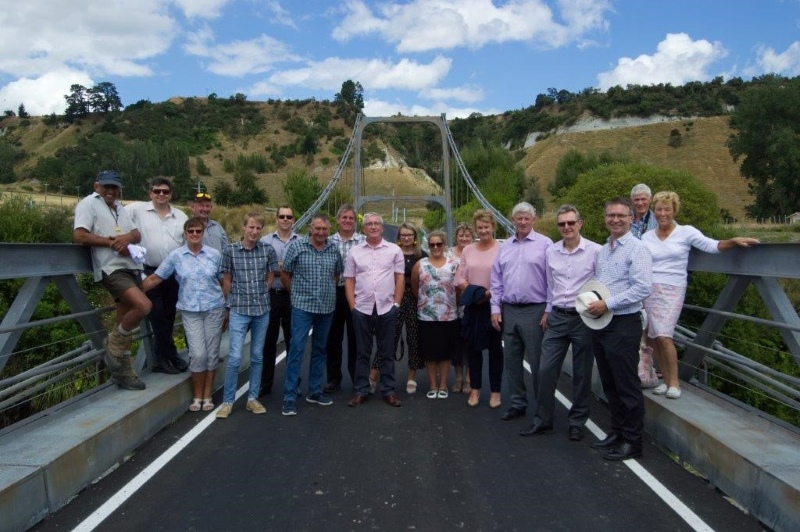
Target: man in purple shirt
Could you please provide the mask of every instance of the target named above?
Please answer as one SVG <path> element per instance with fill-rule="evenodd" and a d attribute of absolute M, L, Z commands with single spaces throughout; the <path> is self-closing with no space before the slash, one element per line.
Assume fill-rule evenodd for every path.
<path fill-rule="evenodd" d="M 502 244 L 491 270 L 491 324 L 497 330 L 503 332 L 504 352 L 504 370 L 511 399 L 511 406 L 500 419 L 511 420 L 524 416 L 528 406 L 527 390 L 525 385 L 523 364 L 526 353 L 531 368 L 534 399 L 537 391 L 538 374 L 541 346 L 545 321 L 544 314 L 547 296 L 546 262 L 545 252 L 552 243 L 551 239 L 533 230 L 535 219 L 535 208 L 527 202 L 521 202 L 514 206 L 511 217 L 516 229 L 515 234 Z"/>
<path fill-rule="evenodd" d="M 591 392 L 592 366 L 594 362 L 591 329 L 584 324 L 575 308 L 575 300 L 584 284 L 594 277 L 595 263 L 600 245 L 581 236 L 580 231 L 584 223 L 574 205 L 562 205 L 556 213 L 558 230 L 563 238 L 546 250 L 547 302 L 544 318 L 546 323 L 543 341 L 536 398 L 536 408 L 531 426 L 520 431 L 520 436 L 534 436 L 543 434 L 553 428 L 554 398 L 557 383 L 568 348 L 572 348 L 572 363 L 573 401 L 569 413 L 569 440 L 578 441 L 584 438 L 584 425 L 588 418 Z"/>
<path fill-rule="evenodd" d="M 402 406 L 395 393 L 394 358 L 394 338 L 398 312 L 404 289 L 404 259 L 400 247 L 383 239 L 383 222 L 381 216 L 375 213 L 366 213 L 363 224 L 366 240 L 352 248 L 346 259 L 344 272 L 346 297 L 352 313 L 356 335 L 357 355 L 355 371 L 355 395 L 348 405 L 355 408 L 367 400 L 369 392 L 369 372 L 373 341 L 377 342 L 377 355 L 380 361 L 380 391 L 386 403 L 394 407 Z"/>

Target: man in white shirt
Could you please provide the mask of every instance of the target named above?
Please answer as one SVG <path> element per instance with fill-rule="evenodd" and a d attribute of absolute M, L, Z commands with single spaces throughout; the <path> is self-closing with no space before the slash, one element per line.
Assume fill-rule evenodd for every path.
<path fill-rule="evenodd" d="M 133 203 L 126 206 L 126 211 L 139 229 L 141 236 L 141 244 L 146 250 L 144 269 L 146 275 L 152 275 L 169 253 L 183 244 L 183 226 L 189 217 L 182 211 L 171 206 L 172 184 L 170 180 L 164 177 L 157 177 L 151 180 L 149 194 L 152 201 Z M 176 374 L 187 370 L 188 364 L 179 357 L 173 338 L 173 334 L 179 286 L 174 276 L 167 279 L 146 293 L 152 304 L 152 309 L 148 317 L 154 334 L 155 359 L 152 371 L 170 374 Z"/>

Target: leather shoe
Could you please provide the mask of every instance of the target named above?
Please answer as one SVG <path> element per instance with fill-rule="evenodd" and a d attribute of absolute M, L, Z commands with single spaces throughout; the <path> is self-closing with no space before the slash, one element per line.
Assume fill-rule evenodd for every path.
<path fill-rule="evenodd" d="M 173 375 L 181 372 L 175 367 L 172 364 L 169 360 L 166 360 L 161 363 L 153 366 L 152 371 L 154 373 L 161 373 Z"/>
<path fill-rule="evenodd" d="M 501 421 L 502 420 L 506 421 L 511 420 L 525 416 L 526 411 L 522 409 L 519 409 L 515 407 L 512 407 L 504 413 L 501 417 Z"/>
<path fill-rule="evenodd" d="M 388 394 L 383 397 L 384 402 L 385 402 L 390 406 L 395 407 L 399 407 L 403 404 L 396 398 L 398 397 L 394 394 Z"/>
<path fill-rule="evenodd" d="M 584 438 L 585 432 L 582 426 L 570 426 L 569 431 L 569 440 L 574 441 L 580 441 Z"/>
<path fill-rule="evenodd" d="M 359 394 L 357 394 L 349 401 L 348 406 L 351 407 L 356 407 L 362 404 L 367 401 L 367 396 Z"/>
<path fill-rule="evenodd" d="M 177 356 L 170 358 L 170 363 L 180 372 L 184 372 L 188 370 L 188 363 L 181 358 Z"/>
<path fill-rule="evenodd" d="M 618 446 L 607 451 L 603 456 L 604 459 L 612 461 L 620 461 L 635 458 L 640 458 L 642 455 L 642 448 L 640 445 L 636 445 L 626 441 L 625 441 Z"/>
<path fill-rule="evenodd" d="M 323 389 L 323 393 L 328 394 L 333 394 L 338 392 L 342 389 L 340 383 L 336 382 L 329 382 Z"/>
<path fill-rule="evenodd" d="M 615 433 L 611 433 L 604 439 L 590 444 L 591 447 L 597 449 L 604 449 L 614 447 L 623 440 Z"/>
<path fill-rule="evenodd" d="M 525 437 L 542 435 L 551 430 L 552 430 L 552 426 L 546 425 L 538 425 L 534 424 L 527 428 L 519 430 L 519 435 Z"/>

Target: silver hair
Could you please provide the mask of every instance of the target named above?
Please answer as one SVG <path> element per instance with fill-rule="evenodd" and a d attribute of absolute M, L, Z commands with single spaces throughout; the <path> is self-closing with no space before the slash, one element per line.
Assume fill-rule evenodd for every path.
<path fill-rule="evenodd" d="M 652 197 L 652 192 L 649 186 L 645 184 L 641 183 L 634 186 L 631 191 L 630 196 L 632 199 L 636 195 L 643 193 L 645 193 L 648 197 Z"/>
<path fill-rule="evenodd" d="M 524 213 L 530 214 L 532 217 L 536 217 L 536 209 L 530 203 L 526 202 L 520 202 L 513 207 L 511 214 L 512 220 L 516 215 Z"/>
<path fill-rule="evenodd" d="M 338 209 L 336 213 L 336 217 L 337 219 L 345 212 L 352 211 L 355 217 L 356 213 L 356 209 L 352 204 L 348 203 L 343 203 Z"/>
<path fill-rule="evenodd" d="M 556 213 L 556 219 L 561 215 L 571 212 L 575 212 L 577 220 L 582 220 L 581 216 L 578 210 L 574 205 L 570 204 L 562 204 L 558 209 Z"/>
<path fill-rule="evenodd" d="M 363 217 L 363 221 L 366 223 L 367 218 L 377 218 L 377 221 L 382 225 L 383 225 L 383 221 L 382 216 L 375 212 L 367 212 L 369 213 L 365 213 Z"/>

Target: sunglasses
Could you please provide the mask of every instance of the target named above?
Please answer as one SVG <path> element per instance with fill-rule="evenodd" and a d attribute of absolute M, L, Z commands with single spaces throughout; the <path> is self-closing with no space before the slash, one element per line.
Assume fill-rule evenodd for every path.
<path fill-rule="evenodd" d="M 293 215 L 281 214 L 276 216 L 279 219 L 292 219 L 294 218 Z"/>
<path fill-rule="evenodd" d="M 201 234 L 203 233 L 203 229 L 187 229 L 186 232 L 188 234 Z"/>
<path fill-rule="evenodd" d="M 155 189 L 151 189 L 151 192 L 156 195 L 167 195 L 171 194 L 171 190 L 167 189 L 157 189 L 153 188 Z"/>
<path fill-rule="evenodd" d="M 557 222 L 557 226 L 562 228 L 566 226 L 573 227 L 577 222 L 576 220 L 571 220 L 569 221 Z"/>
<path fill-rule="evenodd" d="M 210 194 L 206 193 L 198 193 L 195 195 L 195 199 L 204 199 L 211 200 L 211 198 Z"/>
<path fill-rule="evenodd" d="M 444 246 L 444 243 L 429 243 L 429 248 L 440 248 Z"/>

